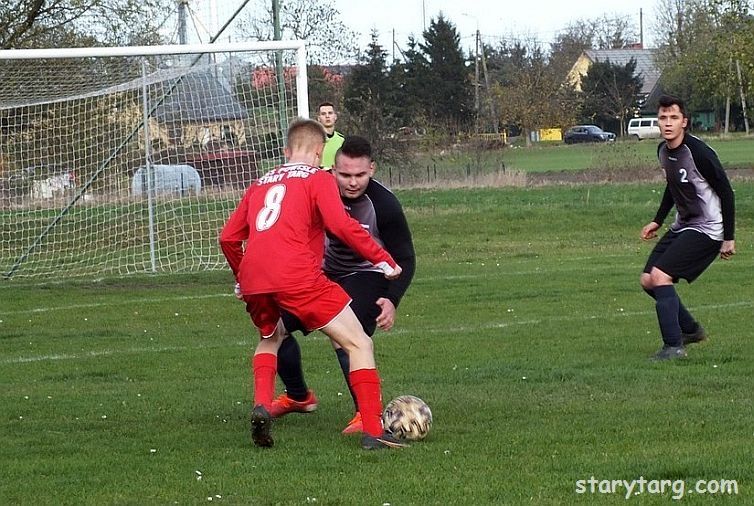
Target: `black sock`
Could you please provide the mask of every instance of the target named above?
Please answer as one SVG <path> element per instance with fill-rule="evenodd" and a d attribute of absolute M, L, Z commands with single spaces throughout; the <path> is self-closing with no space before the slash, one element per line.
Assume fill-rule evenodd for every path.
<path fill-rule="evenodd" d="M 678 319 L 681 330 L 684 333 L 692 334 L 698 330 L 699 325 L 690 313 L 685 307 L 679 299 L 679 304 Z M 646 293 L 654 299 L 656 299 L 654 290 L 643 288 Z"/>
<path fill-rule="evenodd" d="M 679 323 L 681 329 L 683 333 L 692 334 L 698 330 L 699 325 L 690 313 L 679 299 L 679 311 L 678 315 Z"/>
<path fill-rule="evenodd" d="M 335 350 L 342 371 L 354 403 L 355 409 L 358 412 L 358 405 L 356 400 L 356 396 L 352 388 L 349 380 L 350 368 L 350 360 L 348 354 L 341 347 Z"/>
<path fill-rule="evenodd" d="M 681 330 L 679 322 L 679 311 L 680 301 L 673 285 L 663 285 L 655 288 L 654 291 L 656 298 L 656 311 L 661 332 L 664 343 L 669 346 L 682 346 Z"/>
<path fill-rule="evenodd" d="M 308 389 L 304 379 L 301 360 L 300 348 L 296 340 L 292 335 L 288 335 L 283 341 L 278 351 L 278 373 L 285 386 L 287 395 L 294 400 L 299 401 L 304 401 L 308 393 Z"/>

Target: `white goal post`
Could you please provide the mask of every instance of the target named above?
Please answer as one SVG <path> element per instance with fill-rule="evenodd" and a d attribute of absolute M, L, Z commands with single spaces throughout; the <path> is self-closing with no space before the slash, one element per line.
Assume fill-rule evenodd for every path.
<path fill-rule="evenodd" d="M 309 117 L 305 43 L 301 41 L 266 42 L 99 48 L 74 48 L 0 51 L 0 204 L 0 272 L 4 278 L 56 278 L 206 270 L 227 267 L 217 244 L 218 232 L 250 181 L 280 161 L 288 123 L 296 116 Z"/>

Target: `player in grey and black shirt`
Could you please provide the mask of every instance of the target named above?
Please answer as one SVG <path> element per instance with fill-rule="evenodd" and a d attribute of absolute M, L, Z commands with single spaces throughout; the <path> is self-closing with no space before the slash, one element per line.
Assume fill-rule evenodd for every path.
<path fill-rule="evenodd" d="M 341 198 L 348 214 L 359 222 L 379 244 L 383 246 L 403 269 L 400 278 L 388 281 L 381 272 L 336 238 L 328 236 L 323 269 L 328 278 L 339 284 L 352 299 L 351 306 L 367 335 L 372 336 L 377 327 L 385 331 L 393 327 L 397 308 L 412 280 L 415 269 L 415 255 L 411 234 L 402 207 L 394 194 L 372 177 L 375 169 L 371 146 L 366 139 L 356 136 L 348 136 L 338 151 L 332 171 L 339 187 Z M 308 389 L 304 380 L 298 343 L 291 335 L 284 340 L 278 353 L 278 372 L 287 390 L 273 402 L 271 413 L 275 418 L 291 412 L 310 412 L 317 408 L 317 400 L 312 391 Z M 350 365 L 348 355 L 339 347 L 336 352 L 347 383 Z M 289 315 L 283 313 L 283 321 L 286 331 L 305 330 L 297 320 Z M 347 434 L 361 431 L 361 418 L 356 405 L 356 414 L 343 432 Z M 355 403 L 355 394 L 351 391 Z"/>
<path fill-rule="evenodd" d="M 657 231 L 674 205 L 676 209 L 676 217 L 669 230 L 656 245 L 650 255 L 640 279 L 643 289 L 656 300 L 656 311 L 664 345 L 654 356 L 654 360 L 664 360 L 686 356 L 684 345 L 705 340 L 705 331 L 682 304 L 673 286 L 680 278 L 692 283 L 718 256 L 728 260 L 735 252 L 735 202 L 732 188 L 715 152 L 701 140 L 687 133 L 688 119 L 683 102 L 678 98 L 665 95 L 660 98 L 658 115 L 663 141 L 658 148 L 658 156 L 667 183 L 661 203 L 654 219 L 641 230 L 641 239 L 648 240 L 657 236 Z"/>

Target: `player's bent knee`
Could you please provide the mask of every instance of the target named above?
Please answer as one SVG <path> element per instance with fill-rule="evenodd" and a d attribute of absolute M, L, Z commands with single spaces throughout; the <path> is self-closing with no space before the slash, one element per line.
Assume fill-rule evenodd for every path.
<path fill-rule="evenodd" d="M 370 337 L 362 332 L 359 332 L 340 339 L 337 344 L 349 354 L 354 352 L 367 353 L 373 353 L 373 343 Z"/>
<path fill-rule="evenodd" d="M 364 333 L 362 333 L 358 338 L 354 340 L 354 346 L 356 350 L 364 352 L 373 353 L 373 340 L 369 336 Z"/>
<path fill-rule="evenodd" d="M 672 277 L 667 274 L 656 267 L 651 270 L 650 277 L 651 288 L 664 285 L 668 285 L 673 283 Z"/>
<path fill-rule="evenodd" d="M 640 284 L 644 290 L 651 290 L 653 287 L 650 274 L 646 273 L 642 273 L 640 277 Z"/>

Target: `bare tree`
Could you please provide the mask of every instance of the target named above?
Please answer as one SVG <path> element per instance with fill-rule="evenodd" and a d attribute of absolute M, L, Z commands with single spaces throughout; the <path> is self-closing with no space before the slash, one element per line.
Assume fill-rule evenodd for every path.
<path fill-rule="evenodd" d="M 635 26 L 628 16 L 612 16 L 604 15 L 600 18 L 596 18 L 590 21 L 593 27 L 594 39 L 594 43 L 597 49 L 619 49 L 629 46 L 638 42 L 639 38 Z"/>
<path fill-rule="evenodd" d="M 531 144 L 529 133 L 535 129 L 567 125 L 572 123 L 579 108 L 578 96 L 570 86 L 564 84 L 560 75 L 554 68 L 548 66 L 542 53 L 538 49 L 522 48 L 513 48 L 513 65 L 508 68 L 506 82 L 494 84 L 493 93 L 497 99 L 500 122 L 504 124 L 514 124 L 521 127 L 525 136 L 527 147 Z"/>
<path fill-rule="evenodd" d="M 155 23 L 164 18 L 175 5 L 174 0 L 0 0 L 0 49 L 13 49 L 68 46 L 73 45 L 91 46 L 96 45 L 121 45 L 155 43 L 159 38 Z"/>
<path fill-rule="evenodd" d="M 748 63 L 754 60 L 754 23 L 751 0 L 660 0 L 657 9 L 656 22 L 654 28 L 660 48 L 657 59 L 663 73 L 663 88 L 688 100 L 690 109 L 715 110 L 719 116 L 721 104 L 724 104 L 725 130 L 727 132 L 731 104 L 738 95 L 745 128 L 748 124 L 747 94 L 754 90 L 754 71 Z"/>
<path fill-rule="evenodd" d="M 587 19 L 579 19 L 570 23 L 561 31 L 557 35 L 550 47 L 549 65 L 564 78 L 571 69 L 574 63 L 585 50 L 596 49 L 620 49 L 632 45 L 638 41 L 637 30 L 628 16 L 613 16 L 603 15 L 602 17 Z"/>
<path fill-rule="evenodd" d="M 308 42 L 307 53 L 309 61 L 313 64 L 328 65 L 353 61 L 358 57 L 358 46 L 356 42 L 356 35 L 340 18 L 340 13 L 333 5 L 331 0 L 287 0 L 281 3 L 281 29 L 284 39 L 306 40 Z M 237 31 L 245 37 L 258 40 L 273 40 L 272 9 L 270 4 L 265 10 L 247 15 L 239 24 Z"/>

